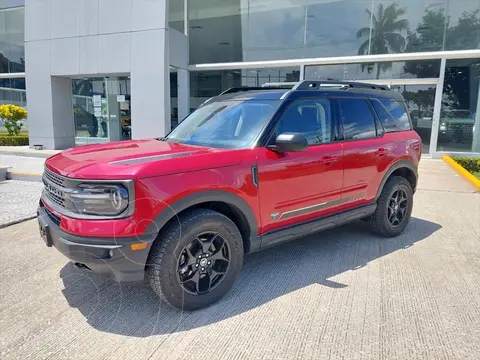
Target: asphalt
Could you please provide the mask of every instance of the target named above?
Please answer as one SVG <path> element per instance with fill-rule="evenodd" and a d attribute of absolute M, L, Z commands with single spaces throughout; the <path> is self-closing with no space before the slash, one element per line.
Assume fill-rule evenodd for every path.
<path fill-rule="evenodd" d="M 32 220 L 0 230 L 0 359 L 315 359 L 480 359 L 480 195 L 440 160 L 427 160 L 422 163 L 412 219 L 404 234 L 394 239 L 382 239 L 371 234 L 361 222 L 315 235 L 246 257 L 241 277 L 230 293 L 217 304 L 207 309 L 190 313 L 172 309 L 161 303 L 146 284 L 118 285 L 95 275 L 78 271 L 55 249 L 47 248 L 37 234 L 37 223 Z"/>

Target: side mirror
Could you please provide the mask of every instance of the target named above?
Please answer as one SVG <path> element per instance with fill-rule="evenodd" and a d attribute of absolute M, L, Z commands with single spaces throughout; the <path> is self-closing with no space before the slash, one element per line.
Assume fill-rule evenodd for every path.
<path fill-rule="evenodd" d="M 303 134 L 299 133 L 282 133 L 276 138 L 275 145 L 267 147 L 271 150 L 278 152 L 300 152 L 306 150 L 308 147 L 308 140 Z"/>

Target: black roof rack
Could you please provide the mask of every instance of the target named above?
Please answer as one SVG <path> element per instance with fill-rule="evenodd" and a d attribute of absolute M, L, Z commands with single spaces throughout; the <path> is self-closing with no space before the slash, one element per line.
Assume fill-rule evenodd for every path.
<path fill-rule="evenodd" d="M 378 90 L 382 90 L 391 91 L 391 89 L 387 86 L 365 83 L 360 82 L 342 81 L 335 81 L 327 80 L 329 81 L 317 80 L 304 80 L 298 82 L 291 90 L 314 90 L 318 89 L 322 87 L 334 87 L 357 88 L 362 88 Z"/>
<path fill-rule="evenodd" d="M 293 85 L 288 83 L 284 85 L 273 86 L 253 87 L 246 86 L 234 87 L 228 89 L 222 92 L 219 96 L 222 95 L 234 93 L 239 92 L 251 91 L 260 90 L 271 90 L 288 89 L 292 89 Z"/>
<path fill-rule="evenodd" d="M 284 84 L 282 83 L 275 83 L 275 85 L 270 84 L 266 84 L 266 86 L 256 87 L 243 86 L 230 88 L 222 92 L 219 96 L 222 95 L 240 92 L 266 90 L 277 90 L 281 89 L 294 90 L 317 90 L 323 87 L 357 88 L 392 91 L 388 86 L 357 82 L 348 81 L 318 80 L 303 80 L 293 84 L 288 82 Z"/>

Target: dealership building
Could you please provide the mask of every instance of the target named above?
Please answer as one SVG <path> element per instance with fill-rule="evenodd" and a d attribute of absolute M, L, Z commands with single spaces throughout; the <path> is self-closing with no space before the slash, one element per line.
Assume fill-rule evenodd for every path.
<path fill-rule="evenodd" d="M 437 157 L 444 153 L 479 154 L 480 147 L 480 0 L 0 0 L 0 103 L 13 103 L 27 108 L 30 145 L 41 145 L 48 149 L 61 149 L 87 144 L 162 136 L 206 100 L 231 87 L 293 82 L 304 79 L 362 81 L 385 85 L 404 95 L 415 128 L 422 138 L 425 155 Z"/>

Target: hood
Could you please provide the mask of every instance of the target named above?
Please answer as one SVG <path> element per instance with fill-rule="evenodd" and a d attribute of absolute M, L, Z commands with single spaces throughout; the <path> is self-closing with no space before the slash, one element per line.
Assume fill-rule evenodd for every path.
<path fill-rule="evenodd" d="M 167 142 L 154 139 L 136 140 L 82 146 L 66 150 L 47 159 L 46 166 L 52 170 L 64 176 L 82 179 L 126 179 L 138 177 L 146 177 L 164 175 L 173 173 L 234 165 L 243 159 L 244 151 L 240 150 L 233 150 L 194 146 Z"/>

